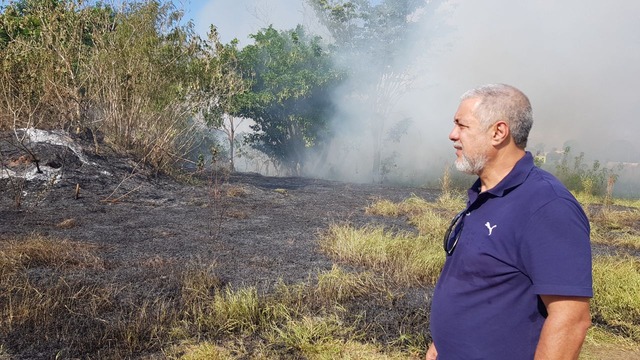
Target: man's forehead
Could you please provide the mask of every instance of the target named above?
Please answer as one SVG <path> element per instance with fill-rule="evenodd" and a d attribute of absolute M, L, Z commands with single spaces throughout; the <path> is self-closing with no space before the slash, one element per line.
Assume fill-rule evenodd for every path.
<path fill-rule="evenodd" d="M 464 107 L 463 106 L 473 109 L 480 103 L 481 99 L 480 97 L 469 97 L 471 98 L 466 98 L 461 101 L 460 103 L 460 107 Z"/>
<path fill-rule="evenodd" d="M 459 105 L 458 109 L 455 115 L 455 119 L 467 118 L 473 115 L 473 112 L 480 101 L 480 98 L 468 98 L 461 101 Z"/>

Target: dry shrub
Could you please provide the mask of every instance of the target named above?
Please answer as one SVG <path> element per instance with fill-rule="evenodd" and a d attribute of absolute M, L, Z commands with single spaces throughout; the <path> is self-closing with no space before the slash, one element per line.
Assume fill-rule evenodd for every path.
<path fill-rule="evenodd" d="M 619 210 L 615 210 L 605 207 L 600 211 L 596 212 L 591 218 L 591 230 L 592 241 L 596 243 L 627 247 L 636 249 L 640 249 L 640 232 L 637 228 L 640 223 L 640 211 L 634 208 Z"/>
<path fill-rule="evenodd" d="M 243 211 L 229 211 L 228 214 L 229 217 L 236 219 L 247 219 L 249 216 L 247 212 Z"/>
<path fill-rule="evenodd" d="M 631 208 L 615 210 L 605 206 L 591 218 L 592 220 L 602 224 L 612 230 L 616 230 L 633 227 L 640 222 L 640 209 Z"/>
<path fill-rule="evenodd" d="M 66 239 L 60 240 L 48 238 L 38 235 L 34 235 L 29 237 L 4 240 L 0 240 L 0 269 L 2 272 L 15 270 L 20 267 L 24 268 L 43 267 L 49 267 L 53 268 L 64 267 L 91 268 L 103 268 L 104 264 L 101 258 L 94 254 L 97 249 L 96 245 L 86 243 L 74 242 Z"/>
<path fill-rule="evenodd" d="M 70 219 L 66 219 L 56 224 L 56 227 L 64 229 L 69 229 L 77 226 L 78 224 L 77 220 L 76 220 L 72 218 L 68 218 Z"/>
<path fill-rule="evenodd" d="M 101 358 L 124 358 L 144 349 L 158 349 L 161 339 L 168 337 L 167 332 L 176 321 L 178 311 L 173 300 L 164 295 L 156 296 L 152 301 L 133 296 L 135 290 L 102 282 L 99 277 L 95 279 L 91 273 L 104 271 L 104 261 L 95 254 L 97 246 L 66 240 L 58 240 L 37 236 L 27 238 L 3 240 L 0 244 L 0 334 L 4 342 L 14 348 L 50 352 L 52 344 L 58 344 L 58 356 L 65 358 L 73 358 L 93 354 Z"/>
<path fill-rule="evenodd" d="M 288 195 L 288 193 L 286 189 L 278 188 L 274 189 L 273 191 L 282 195 Z"/>
<path fill-rule="evenodd" d="M 581 360 L 621 359 L 637 359 L 640 349 L 640 345 L 627 337 L 614 334 L 601 325 L 596 324 L 589 329 L 580 355 Z"/>
<path fill-rule="evenodd" d="M 198 344 L 192 345 L 185 345 L 175 350 L 184 353 L 178 358 L 181 360 L 228 360 L 235 359 L 228 350 L 224 348 L 209 342 L 203 342 Z"/>
<path fill-rule="evenodd" d="M 165 268 L 171 266 L 175 265 L 179 261 L 174 258 L 169 258 L 156 255 L 152 257 L 144 259 L 140 263 L 142 266 L 157 269 Z"/>
<path fill-rule="evenodd" d="M 424 199 L 414 195 L 402 201 L 397 203 L 384 199 L 377 201 L 365 208 L 365 212 L 371 215 L 391 216 L 392 217 L 407 216 L 412 221 L 423 216 L 426 213 L 435 212 L 444 214 L 448 217 L 453 215 L 465 207 L 465 202 L 463 196 L 456 196 L 451 193 L 439 197 L 436 202 L 430 202 Z"/>
<path fill-rule="evenodd" d="M 454 215 L 450 213 L 441 213 L 434 209 L 429 209 L 411 217 L 409 223 L 417 228 L 421 236 L 426 236 L 433 244 L 440 244 L 440 243 L 449 224 Z"/>
<path fill-rule="evenodd" d="M 424 199 L 423 199 L 414 195 L 398 203 L 395 203 L 389 200 L 383 199 L 376 202 L 368 206 L 365 210 L 366 213 L 373 215 L 390 216 L 394 217 L 403 216 L 410 216 L 418 214 L 432 207 L 432 205 Z"/>
<path fill-rule="evenodd" d="M 349 273 L 337 267 L 318 274 L 317 281 L 288 285 L 280 283 L 272 293 L 261 296 L 254 287 L 234 289 L 224 286 L 211 266 L 193 265 L 181 275 L 178 286 L 179 296 L 163 293 L 140 296 L 135 286 L 118 287 L 95 280 L 88 273 L 94 271 L 105 271 L 95 253 L 96 248 L 85 244 L 38 238 L 3 241 L 0 293 L 0 335 L 4 339 L 15 338 L 14 334 L 20 334 L 21 338 L 10 343 L 11 349 L 36 346 L 35 351 L 51 351 L 51 348 L 36 348 L 43 338 L 46 344 L 61 344 L 57 355 L 64 358 L 91 357 L 110 359 L 129 358 L 142 354 L 161 351 L 167 355 L 187 359 L 229 359 L 237 355 L 268 359 L 294 354 L 307 358 L 342 358 L 351 359 L 401 358 L 400 354 L 387 357 L 380 346 L 360 343 L 354 328 L 356 324 L 342 320 L 345 313 L 344 306 L 360 297 L 375 297 L 390 298 L 385 279 L 376 276 L 372 273 Z M 151 258 L 142 262 L 146 266 L 163 266 L 168 260 L 161 258 Z M 244 348 L 243 339 L 249 339 L 249 348 Z M 175 343 L 192 344 L 175 347 Z"/>
<path fill-rule="evenodd" d="M 401 208 L 399 204 L 386 199 L 381 199 L 369 205 L 365 209 L 365 213 L 371 215 L 387 216 L 392 217 L 397 217 L 401 215 Z"/>
<path fill-rule="evenodd" d="M 0 333 L 7 335 L 14 331 L 22 335 L 24 345 L 42 338 L 55 338 L 71 347 L 77 346 L 84 343 L 88 345 L 98 340 L 107 333 L 108 321 L 100 317 L 105 313 L 113 311 L 113 300 L 116 290 L 109 287 L 103 287 L 78 280 L 74 281 L 60 277 L 56 280 L 46 281 L 42 283 L 32 279 L 24 272 L 3 277 L 1 281 L 4 290 L 0 296 Z M 78 336 L 77 332 L 81 332 L 84 336 Z"/>
<path fill-rule="evenodd" d="M 227 196 L 230 197 L 245 197 L 248 195 L 248 191 L 244 188 L 239 186 L 230 186 L 226 191 Z"/>
<path fill-rule="evenodd" d="M 0 360 L 11 360 L 11 355 L 5 350 L 3 345 L 0 345 Z"/>

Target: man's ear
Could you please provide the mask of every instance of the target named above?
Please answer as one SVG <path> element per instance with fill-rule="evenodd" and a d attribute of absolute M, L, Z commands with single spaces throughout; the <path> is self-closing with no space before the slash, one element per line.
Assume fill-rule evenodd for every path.
<path fill-rule="evenodd" d="M 505 142 L 509 138 L 510 134 L 510 130 L 508 124 L 504 121 L 497 121 L 493 126 L 492 141 L 494 145 L 499 145 Z"/>

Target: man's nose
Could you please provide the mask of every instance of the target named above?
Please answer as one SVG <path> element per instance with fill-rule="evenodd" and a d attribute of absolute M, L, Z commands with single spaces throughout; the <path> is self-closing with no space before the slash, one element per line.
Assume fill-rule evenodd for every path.
<path fill-rule="evenodd" d="M 458 139 L 458 134 L 457 127 L 454 126 L 449 135 L 449 139 L 452 141 L 457 141 Z"/>

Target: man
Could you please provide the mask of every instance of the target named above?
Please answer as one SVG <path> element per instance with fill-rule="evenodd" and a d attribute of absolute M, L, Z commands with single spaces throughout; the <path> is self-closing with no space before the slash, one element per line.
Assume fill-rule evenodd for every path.
<path fill-rule="evenodd" d="M 510 85 L 492 84 L 473 89 L 464 94 L 454 118 L 454 127 L 449 136 L 456 150 L 458 170 L 477 175 L 478 179 L 468 193 L 467 208 L 454 219 L 445 239 L 446 261 L 433 295 L 430 325 L 433 342 L 427 352 L 426 360 L 521 359 L 577 359 L 590 322 L 589 299 L 592 295 L 591 255 L 588 220 L 579 204 L 567 189 L 552 175 L 534 166 L 532 155 L 525 150 L 529 131 L 533 122 L 530 102 L 522 92 Z"/>

